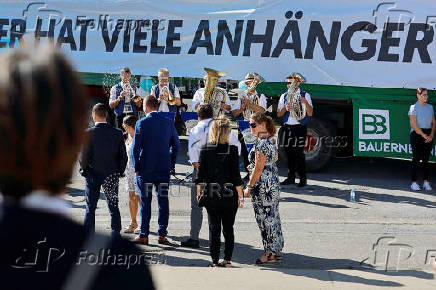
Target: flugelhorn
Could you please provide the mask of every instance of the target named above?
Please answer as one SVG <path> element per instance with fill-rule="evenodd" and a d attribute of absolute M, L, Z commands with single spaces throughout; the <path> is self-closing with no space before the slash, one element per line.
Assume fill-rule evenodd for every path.
<path fill-rule="evenodd" d="M 125 101 L 129 103 L 131 99 L 135 104 L 136 106 L 140 108 L 142 104 L 142 98 L 138 95 L 136 95 L 136 93 L 130 83 L 127 83 L 123 85 L 123 91 L 127 92 L 126 93 L 126 96 Z"/>
<path fill-rule="evenodd" d="M 164 97 L 163 96 L 163 100 L 169 104 L 170 105 L 176 105 L 176 100 L 172 93 L 171 92 L 168 86 L 164 86 L 161 93 Z"/>

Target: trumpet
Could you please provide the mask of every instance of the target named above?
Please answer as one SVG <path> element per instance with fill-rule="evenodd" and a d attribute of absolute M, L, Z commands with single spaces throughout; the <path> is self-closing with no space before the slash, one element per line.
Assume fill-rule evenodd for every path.
<path fill-rule="evenodd" d="M 176 105 L 176 100 L 172 93 L 171 92 L 168 86 L 164 86 L 162 89 L 162 92 L 160 94 L 162 97 L 163 101 L 164 101 L 170 105 Z"/>

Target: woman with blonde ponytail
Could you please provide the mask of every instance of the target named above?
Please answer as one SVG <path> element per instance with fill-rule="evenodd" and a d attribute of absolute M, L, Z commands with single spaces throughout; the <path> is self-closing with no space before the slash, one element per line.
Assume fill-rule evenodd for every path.
<path fill-rule="evenodd" d="M 233 227 L 238 207 L 243 207 L 243 203 L 242 180 L 240 176 L 238 157 L 238 148 L 234 145 L 229 145 L 230 129 L 230 120 L 224 116 L 220 116 L 214 120 L 209 130 L 209 142 L 200 150 L 200 156 L 197 179 L 194 181 L 197 185 L 197 199 L 199 202 L 199 206 L 205 206 L 208 214 L 210 249 L 210 253 L 212 260 L 211 267 L 231 267 L 231 261 L 234 245 L 234 231 Z M 221 226 L 225 240 L 224 259 L 219 263 L 220 248 Z"/>

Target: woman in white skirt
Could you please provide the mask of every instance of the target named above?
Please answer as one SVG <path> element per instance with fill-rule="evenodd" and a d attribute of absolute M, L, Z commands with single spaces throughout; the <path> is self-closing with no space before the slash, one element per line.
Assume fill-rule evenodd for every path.
<path fill-rule="evenodd" d="M 123 126 L 128 136 L 125 142 L 127 155 L 128 155 L 128 163 L 125 171 L 126 177 L 127 190 L 129 194 L 129 208 L 131 219 L 130 225 L 129 225 L 124 229 L 124 233 L 136 233 L 135 230 L 139 229 L 136 217 L 138 212 L 140 202 L 140 198 L 137 191 L 135 182 L 136 178 L 134 169 L 131 157 L 131 147 L 133 139 L 135 132 L 135 126 L 137 121 L 137 117 L 133 115 L 129 115 L 123 118 Z"/>

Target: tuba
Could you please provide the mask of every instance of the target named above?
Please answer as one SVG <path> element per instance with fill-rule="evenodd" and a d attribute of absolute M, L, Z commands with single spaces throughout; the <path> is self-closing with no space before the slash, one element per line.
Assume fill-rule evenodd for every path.
<path fill-rule="evenodd" d="M 288 99 L 287 104 L 291 106 L 290 115 L 292 117 L 298 121 L 302 120 L 306 115 L 306 108 L 305 104 L 301 103 L 300 98 L 295 98 L 295 94 L 297 93 L 299 85 L 302 83 L 306 82 L 306 79 L 300 74 L 296 72 L 292 73 L 293 80 L 288 90 Z"/>
<path fill-rule="evenodd" d="M 172 94 L 168 86 L 164 86 L 161 93 L 164 97 L 163 98 L 164 101 L 168 103 L 168 105 L 176 105 L 176 100 L 174 96 Z"/>
<path fill-rule="evenodd" d="M 262 82 L 265 81 L 259 74 L 255 73 L 254 72 L 253 77 L 254 77 L 251 84 L 250 83 L 250 87 L 247 88 L 246 95 L 242 95 L 243 100 L 244 99 L 248 99 L 256 105 L 260 105 L 260 97 L 255 92 L 257 85 Z M 247 107 L 246 107 L 244 111 L 243 112 L 243 116 L 245 120 L 249 120 L 250 116 L 255 112 L 253 110 Z"/>
<path fill-rule="evenodd" d="M 214 117 L 216 117 L 222 113 L 221 107 L 221 103 L 226 102 L 226 93 L 224 89 L 215 87 L 217 82 L 220 77 L 226 76 L 226 73 L 216 70 L 208 68 L 204 68 L 207 74 L 207 78 L 205 83 L 204 94 L 204 103 L 208 103 L 212 106 L 214 113 Z"/>

